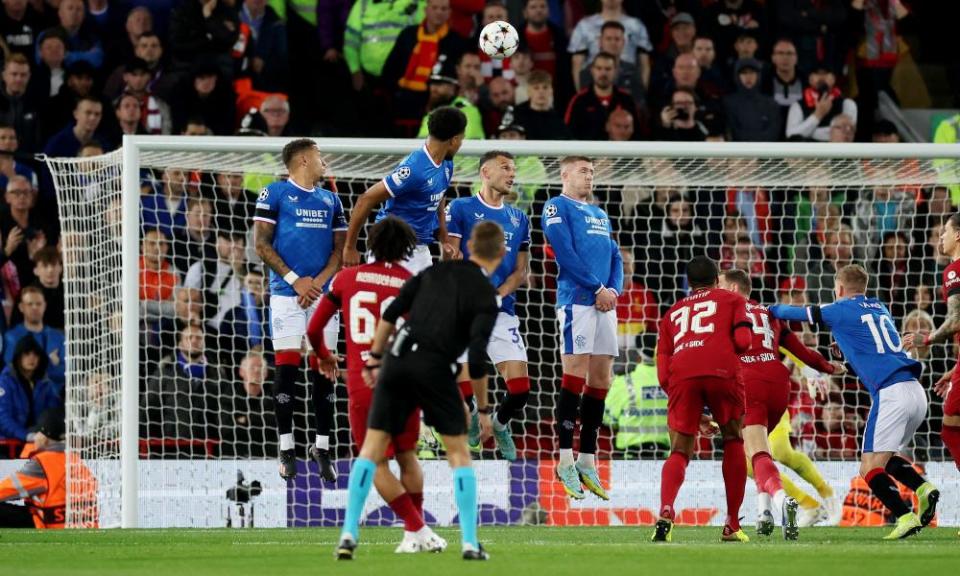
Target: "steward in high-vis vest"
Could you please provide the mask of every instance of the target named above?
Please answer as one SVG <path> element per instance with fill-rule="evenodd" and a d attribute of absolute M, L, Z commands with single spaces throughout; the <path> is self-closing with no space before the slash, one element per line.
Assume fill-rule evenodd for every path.
<path fill-rule="evenodd" d="M 960 160 L 952 159 L 938 159 L 933 161 L 935 167 L 941 175 L 940 181 L 948 186 L 951 196 L 951 201 L 954 206 L 960 205 Z M 947 144 L 955 144 L 960 143 L 960 113 L 940 122 L 935 132 L 934 143 Z"/>
<path fill-rule="evenodd" d="M 606 399 L 603 423 L 616 431 L 615 448 L 625 452 L 627 456 L 654 456 L 668 453 L 670 446 L 669 433 L 667 423 L 667 395 L 659 385 L 656 366 L 652 364 L 638 363 L 632 372 L 618 376 L 614 379 Z"/>
<path fill-rule="evenodd" d="M 61 408 L 53 408 L 43 414 L 39 428 L 34 437 L 35 450 L 29 455 L 29 459 L 20 470 L 0 481 L 0 528 L 33 528 L 64 529 L 66 518 L 66 461 L 64 437 L 65 430 L 64 413 Z M 17 500 L 23 500 L 23 505 L 10 504 Z"/>
<path fill-rule="evenodd" d="M 343 55 L 350 72 L 354 74 L 361 71 L 375 77 L 380 77 L 384 65 L 401 31 L 408 26 L 417 24 L 423 20 L 425 2 L 421 0 L 356 0 L 349 13 L 345 30 Z"/>

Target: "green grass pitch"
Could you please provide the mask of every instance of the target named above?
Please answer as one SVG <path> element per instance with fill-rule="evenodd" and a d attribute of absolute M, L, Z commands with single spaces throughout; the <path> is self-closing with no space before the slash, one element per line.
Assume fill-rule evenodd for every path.
<path fill-rule="evenodd" d="M 362 531 L 363 543 L 354 562 L 336 562 L 332 555 L 338 532 L 333 529 L 138 530 L 130 531 L 28 531 L 0 530 L 0 574 L 7 576 L 159 575 L 182 576 L 254 575 L 258 576 L 299 575 L 459 576 L 468 574 L 523 576 L 603 576 L 654 575 L 783 576 L 793 574 L 816 576 L 832 574 L 881 576 L 889 573 L 901 576 L 952 574 L 960 564 L 960 542 L 955 528 L 928 529 L 918 536 L 904 541 L 887 542 L 880 540 L 886 530 L 821 528 L 803 530 L 800 542 L 753 538 L 749 544 L 719 544 L 719 528 L 676 527 L 673 544 L 652 544 L 648 540 L 652 529 L 627 527 L 607 528 L 492 527 L 480 529 L 481 540 L 493 556 L 488 563 L 465 563 L 459 558 L 458 531 L 449 529 L 438 530 L 452 545 L 442 554 L 397 555 L 392 552 L 402 534 L 400 529 L 368 528 Z"/>

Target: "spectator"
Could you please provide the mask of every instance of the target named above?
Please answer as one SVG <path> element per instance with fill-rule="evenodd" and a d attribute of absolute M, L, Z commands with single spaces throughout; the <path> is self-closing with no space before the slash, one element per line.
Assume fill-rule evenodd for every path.
<path fill-rule="evenodd" d="M 144 34 L 153 31 L 153 17 L 150 9 L 145 6 L 137 6 L 128 12 L 125 21 L 123 34 L 108 34 L 106 40 L 107 44 L 106 59 L 108 70 L 113 70 L 119 65 L 130 60 L 136 56 L 136 51 L 139 39 Z M 101 35 L 106 31 L 101 30 Z"/>
<path fill-rule="evenodd" d="M 171 95 L 175 76 L 171 74 L 165 74 L 165 69 L 163 65 L 163 46 L 159 36 L 153 32 L 145 32 L 138 37 L 134 52 L 134 58 L 129 59 L 128 62 L 137 59 L 142 60 L 146 65 L 146 71 L 149 77 L 144 90 L 165 100 Z M 117 96 L 128 87 L 129 82 L 124 77 L 127 71 L 126 64 L 116 68 L 106 82 L 104 89 L 104 95 L 111 98 Z"/>
<path fill-rule="evenodd" d="M 422 120 L 417 137 L 426 138 L 428 134 L 428 121 L 430 112 L 439 107 L 449 105 L 457 107 L 465 114 L 467 121 L 465 132 L 465 139 L 481 139 L 485 138 L 482 116 L 478 108 L 466 98 L 458 94 L 459 84 L 451 68 L 446 62 L 445 56 L 442 56 L 434 67 L 434 71 L 429 78 L 429 99 L 427 105 L 427 111 Z"/>
<path fill-rule="evenodd" d="M 55 133 L 73 120 L 73 111 L 80 98 L 89 97 L 99 100 L 105 110 L 108 105 L 93 91 L 95 71 L 90 64 L 84 61 L 80 61 L 69 65 L 66 71 L 65 81 L 58 93 L 46 101 L 42 112 L 41 137 L 47 142 Z"/>
<path fill-rule="evenodd" d="M 834 282 L 837 271 L 847 265 L 853 263 L 854 249 L 854 236 L 849 226 L 842 224 L 837 230 L 832 229 L 824 231 L 822 245 L 823 258 L 809 261 L 808 268 L 807 285 L 811 303 L 815 305 L 825 305 L 834 301 Z"/>
<path fill-rule="evenodd" d="M 599 42 L 601 51 L 617 56 L 615 64 L 616 68 L 616 78 L 615 83 L 617 87 L 629 92 L 637 103 L 645 102 L 645 89 L 646 83 L 649 79 L 649 69 L 646 78 L 642 77 L 639 69 L 636 64 L 623 61 L 617 55 L 621 54 L 626 43 L 625 28 L 619 21 L 609 21 L 604 23 L 601 29 Z M 580 71 L 580 86 L 585 89 L 592 85 L 591 69 L 587 67 Z"/>
<path fill-rule="evenodd" d="M 146 134 L 168 134 L 172 132 L 173 119 L 170 107 L 164 100 L 151 93 L 150 87 L 152 75 L 148 63 L 140 58 L 133 58 L 124 68 L 122 94 L 129 94 L 135 97 L 141 110 L 141 124 Z"/>
<path fill-rule="evenodd" d="M 253 43 L 253 57 L 250 65 L 252 72 L 254 89 L 266 92 L 287 92 L 289 79 L 287 31 L 284 23 L 277 14 L 272 6 L 268 5 L 265 0 L 244 0 L 239 14 L 240 22 L 248 25 Z M 343 28 L 349 7 L 346 2 L 340 3 L 342 7 L 340 17 L 331 17 L 321 16 L 321 3 L 318 2 L 317 10 L 318 14 L 317 29 L 321 52 L 327 61 L 339 59 L 339 50 L 343 45 Z M 336 56 L 329 54 L 329 50 L 335 50 Z"/>
<path fill-rule="evenodd" d="M 760 46 L 756 30 L 745 29 L 740 31 L 734 44 L 734 50 L 731 58 L 728 59 L 729 69 L 733 69 L 737 60 L 744 59 L 756 59 Z"/>
<path fill-rule="evenodd" d="M 59 132 L 53 135 L 44 149 L 44 153 L 53 157 L 76 157 L 82 145 L 90 142 L 96 137 L 102 118 L 103 107 L 100 100 L 90 96 L 79 98 L 74 108 L 74 122 L 66 126 Z"/>
<path fill-rule="evenodd" d="M 38 151 L 40 118 L 36 100 L 28 94 L 28 86 L 31 76 L 30 66 L 25 56 L 16 52 L 6 60 L 3 66 L 3 89 L 0 93 L 0 120 L 14 127 L 20 140 L 21 147 L 25 153 L 32 153 Z"/>
<path fill-rule="evenodd" d="M 52 381 L 61 386 L 65 384 L 65 338 L 63 332 L 44 324 L 44 317 L 46 310 L 46 301 L 42 289 L 32 284 L 22 289 L 19 296 L 18 308 L 23 318 L 23 322 L 12 327 L 4 335 L 4 362 L 9 366 L 14 360 L 19 342 L 28 336 L 37 342 L 43 353 L 47 368 L 45 373 Z"/>
<path fill-rule="evenodd" d="M 64 313 L 65 301 L 64 288 L 62 282 L 63 265 L 60 253 L 55 246 L 46 246 L 38 251 L 34 257 L 35 266 L 33 272 L 47 304 L 43 319 L 44 325 L 62 331 L 65 325 L 65 317 Z"/>
<path fill-rule="evenodd" d="M 777 142 L 780 138 L 782 123 L 780 117 L 780 110 L 774 99 L 761 93 L 759 86 L 761 65 L 756 59 L 742 59 L 737 62 L 735 70 L 738 87 L 736 92 L 725 97 L 725 117 L 732 141 L 755 142 Z"/>
<path fill-rule="evenodd" d="M 727 76 L 717 64 L 714 39 L 707 37 L 697 37 L 694 41 L 692 53 L 698 65 L 700 74 L 697 84 L 704 94 L 708 95 L 712 98 L 718 98 L 730 91 Z"/>
<path fill-rule="evenodd" d="M 196 116 L 188 118 L 186 125 L 180 133 L 181 135 L 192 136 L 209 136 L 213 135 L 209 128 L 205 124 L 203 118 Z"/>
<path fill-rule="evenodd" d="M 205 125 L 211 129 L 215 135 L 233 135 L 235 125 L 235 96 L 228 82 L 219 72 L 217 67 L 211 62 L 200 61 L 194 66 L 192 74 L 185 77 L 178 90 L 179 94 L 174 100 L 173 115 L 173 130 L 181 131 L 189 117 L 198 116 L 204 119 Z"/>
<path fill-rule="evenodd" d="M 692 52 L 694 40 L 697 34 L 696 24 L 693 17 L 688 12 L 679 12 L 670 17 L 670 44 L 660 55 L 651 75 L 650 92 L 656 96 L 661 96 L 670 92 L 670 82 L 675 60 L 679 55 Z"/>
<path fill-rule="evenodd" d="M 519 105 L 514 110 L 516 123 L 524 127 L 527 138 L 534 140 L 561 140 L 570 138 L 570 134 L 562 116 L 557 112 L 554 106 L 554 83 L 548 74 L 542 70 L 534 70 L 530 75 L 528 87 L 529 101 Z"/>
<path fill-rule="evenodd" d="M 288 125 L 290 118 L 290 106 L 288 100 L 282 96 L 277 94 L 273 94 L 264 99 L 259 110 L 266 122 L 267 128 L 267 135 L 275 137 L 291 135 L 288 130 Z"/>
<path fill-rule="evenodd" d="M 140 101 L 138 97 L 130 93 L 124 93 L 114 101 L 114 109 L 116 129 L 109 137 L 111 141 L 122 145 L 124 135 L 135 135 L 147 133 L 141 123 L 141 112 Z"/>
<path fill-rule="evenodd" d="M 40 16 L 27 0 L 4 0 L 0 17 L 0 36 L 11 52 L 19 53 L 29 58 L 33 57 L 37 33 L 43 26 Z"/>
<path fill-rule="evenodd" d="M 67 52 L 65 61 L 68 66 L 79 61 L 86 62 L 95 69 L 99 70 L 104 65 L 104 51 L 100 40 L 92 25 L 85 22 L 85 9 L 83 0 L 61 0 L 57 12 L 59 23 L 58 29 L 65 35 Z M 49 34 L 49 30 L 42 31 L 39 38 L 41 42 L 44 35 Z"/>
<path fill-rule="evenodd" d="M 157 228 L 169 239 L 174 238 L 174 229 L 185 227 L 188 195 L 187 189 L 188 183 L 187 174 L 181 169 L 170 167 L 164 169 L 160 181 L 155 183 L 152 187 L 153 192 L 141 196 L 141 220 L 145 228 Z"/>
<path fill-rule="evenodd" d="M 523 12 L 524 22 L 518 27 L 521 37 L 521 46 L 526 45 L 529 49 L 534 69 L 548 73 L 553 82 L 553 91 L 558 97 L 559 103 L 564 103 L 573 91 L 570 60 L 567 50 L 568 42 L 563 29 L 551 21 L 548 0 L 526 0 Z"/>
<path fill-rule="evenodd" d="M 515 91 L 512 83 L 503 77 L 495 77 L 489 82 L 488 87 L 489 104 L 484 111 L 483 116 L 484 131 L 488 134 L 495 134 L 507 109 L 512 109 L 515 104 Z"/>
<path fill-rule="evenodd" d="M 227 81 L 233 77 L 233 64 L 231 54 L 239 34 L 239 18 L 235 8 L 235 0 L 184 0 L 172 15 L 170 43 L 174 72 L 180 74 L 188 72 L 196 61 L 208 62 L 212 68 L 211 73 L 217 73 Z"/>
<path fill-rule="evenodd" d="M 20 286 L 27 286 L 35 280 L 33 273 L 34 266 L 32 259 L 39 250 L 48 244 L 55 244 L 56 236 L 54 228 L 55 223 L 44 218 L 35 204 L 36 196 L 30 183 L 21 176 L 15 176 L 9 179 L 4 197 L 6 205 L 0 212 L 0 232 L 3 236 L 4 259 L 13 263 Z"/>
<path fill-rule="evenodd" d="M 762 34 L 767 28 L 764 15 L 763 6 L 755 0 L 719 0 L 705 10 L 701 21 L 704 25 L 704 34 L 714 39 L 717 44 L 718 57 L 720 61 L 736 60 L 745 56 L 733 53 L 734 45 L 745 31 L 757 35 Z M 762 36 L 755 39 L 762 41 Z M 747 57 L 754 58 L 753 53 Z"/>
<path fill-rule="evenodd" d="M 399 35 L 383 67 L 382 77 L 384 89 L 394 93 L 394 128 L 398 135 L 410 135 L 415 134 L 428 99 L 428 89 L 429 77 L 442 54 L 448 63 L 458 62 L 462 53 L 470 51 L 467 40 L 449 28 L 450 5 L 449 0 L 427 0 L 425 18 L 421 24 L 408 26 Z"/>
<path fill-rule="evenodd" d="M 39 43 L 39 58 L 36 70 L 32 77 L 31 90 L 34 95 L 44 101 L 57 95 L 60 91 L 66 79 L 66 41 L 64 35 L 54 29 L 44 36 Z"/>
<path fill-rule="evenodd" d="M 262 271 L 251 266 L 247 271 L 243 281 L 239 304 L 227 312 L 220 323 L 219 336 L 221 358 L 229 358 L 230 363 L 236 364 L 247 351 L 270 344 L 269 315 L 266 302 L 268 294 L 266 279 Z"/>
<path fill-rule="evenodd" d="M 831 401 L 822 406 L 816 438 L 817 447 L 816 452 L 816 458 L 828 460 L 856 460 L 858 453 L 858 445 L 857 441 L 860 419 L 856 412 L 845 412 L 842 403 Z"/>
<path fill-rule="evenodd" d="M 264 384 L 268 379 L 268 366 L 261 350 L 252 348 L 239 363 L 233 391 L 229 397 L 230 403 L 229 407 L 222 410 L 221 433 L 221 456 L 243 458 L 277 458 L 278 443 L 274 441 L 276 425 L 272 400 L 264 391 Z"/>
<path fill-rule="evenodd" d="M 515 97 L 515 103 L 519 105 L 529 100 L 528 87 L 530 74 L 534 69 L 534 64 L 528 49 L 526 47 L 517 50 L 512 57 L 512 69 L 514 73 Z"/>
<path fill-rule="evenodd" d="M 246 272 L 246 259 L 245 255 L 246 245 L 244 232 L 223 227 L 218 229 L 216 235 L 216 261 L 203 260 L 194 263 L 189 269 L 185 277 L 184 286 L 202 290 L 204 298 L 204 317 L 209 328 L 215 333 L 219 331 L 224 316 L 241 303 L 241 293 Z"/>
<path fill-rule="evenodd" d="M 455 76 L 459 86 L 458 92 L 461 97 L 475 105 L 479 104 L 480 98 L 480 90 L 483 85 L 483 80 L 480 57 L 476 53 L 470 52 L 464 52 L 456 63 Z M 446 58 L 444 55 L 441 70 L 446 66 Z M 442 59 L 438 58 L 438 63 Z M 448 72 L 446 76 L 450 76 Z"/>
<path fill-rule="evenodd" d="M 908 287 L 917 286 L 921 281 L 920 276 L 911 264 L 909 253 L 910 242 L 906 234 L 898 231 L 890 231 L 884 234 L 880 252 L 880 258 L 877 266 L 879 291 L 878 298 L 889 306 L 893 318 L 903 318 L 906 311 Z"/>
<path fill-rule="evenodd" d="M 571 55 L 571 63 L 574 85 L 578 90 L 584 87 L 580 85 L 580 71 L 592 64 L 597 55 L 602 52 L 600 45 L 601 29 L 607 21 L 616 21 L 624 26 L 626 40 L 619 56 L 620 60 L 638 67 L 645 84 L 649 78 L 650 62 L 649 55 L 653 50 L 647 30 L 643 23 L 637 18 L 627 15 L 623 8 L 623 0 L 601 0 L 601 12 L 585 17 L 578 22 L 571 36 L 568 50 Z"/>
<path fill-rule="evenodd" d="M 141 244 L 139 292 L 139 301 L 158 302 L 172 301 L 175 287 L 179 284 L 179 279 L 167 260 L 169 246 L 167 238 L 159 228 L 146 228 L 143 233 Z"/>
<path fill-rule="evenodd" d="M 223 396 L 223 387 L 226 381 L 218 368 L 208 362 L 205 353 L 204 331 L 200 325 L 190 324 L 179 330 L 177 350 L 171 355 L 163 358 L 152 374 L 148 375 L 144 393 L 140 395 L 141 437 L 197 440 L 216 439 L 220 410 L 219 401 Z"/>
<path fill-rule="evenodd" d="M 620 108 L 626 110 L 633 118 L 637 126 L 637 105 L 629 93 L 616 87 L 614 81 L 616 57 L 603 51 L 596 55 L 591 66 L 591 73 L 593 80 L 591 87 L 582 89 L 570 102 L 566 114 L 565 121 L 574 138 L 585 140 L 602 140 L 606 138 L 605 126 L 608 115 L 613 110 Z"/>
<path fill-rule="evenodd" d="M 214 177 L 216 197 L 214 203 L 214 207 L 218 228 L 226 228 L 240 232 L 246 232 L 253 218 L 255 210 L 255 202 L 253 197 L 247 193 L 244 187 L 244 174 L 236 172 L 217 172 Z"/>
<path fill-rule="evenodd" d="M 35 190 L 39 184 L 36 174 L 32 168 L 23 162 L 16 160 L 19 143 L 17 133 L 12 125 L 0 121 L 0 189 L 5 190 L 10 178 L 16 175 L 24 176 Z"/>
<path fill-rule="evenodd" d="M 857 106 L 853 100 L 845 97 L 836 85 L 836 78 L 833 72 L 824 65 L 819 65 L 809 74 L 808 85 L 803 92 L 803 98 L 790 106 L 786 127 L 786 137 L 800 136 L 822 142 L 829 141 L 831 119 L 840 114 L 846 114 L 856 125 L 857 119 Z"/>
<path fill-rule="evenodd" d="M 953 212 L 953 208 L 950 202 L 949 191 L 946 186 L 939 185 L 922 191 L 917 203 L 917 212 L 911 227 L 914 235 L 913 242 L 917 245 L 923 245 L 926 241 L 928 232 L 935 226 L 945 221 Z"/>
<path fill-rule="evenodd" d="M 899 230 L 908 230 L 913 220 L 916 209 L 916 196 L 913 192 L 886 185 L 877 185 L 862 192 L 855 206 L 854 228 L 858 244 L 862 246 L 870 246 L 875 253 L 876 247 L 889 232 L 895 232 Z"/>
<path fill-rule="evenodd" d="M 501 77 L 511 82 L 515 78 L 512 62 L 512 56 L 500 59 L 494 59 L 482 52 L 478 52 L 481 62 L 481 70 L 483 81 L 488 84 L 493 78 Z M 479 45 L 479 31 L 488 24 L 499 21 L 509 21 L 509 17 L 504 0 L 486 0 L 486 4 L 483 8 L 481 20 L 475 35 L 463 36 L 467 38 L 474 38 L 474 45 Z"/>
<path fill-rule="evenodd" d="M 777 23 L 782 34 L 792 39 L 797 49 L 799 61 L 799 69 L 803 71 L 813 70 L 819 63 L 824 63 L 831 70 L 837 70 L 842 66 L 845 47 L 843 43 L 845 36 L 843 28 L 846 21 L 848 0 L 779 0 L 774 5 Z"/>
<path fill-rule="evenodd" d="M 633 117 L 626 111 L 622 109 L 616 109 L 611 112 L 607 119 L 605 130 L 610 141 L 629 141 L 633 139 L 634 131 Z"/>
<path fill-rule="evenodd" d="M 886 119 L 882 119 L 874 122 L 871 137 L 871 141 L 875 143 L 901 143 L 902 139 L 898 130 L 894 123 Z"/>
<path fill-rule="evenodd" d="M 651 223 L 652 238 L 648 247 L 656 257 L 647 259 L 648 267 L 647 271 L 648 287 L 655 289 L 658 302 L 674 301 L 683 295 L 685 278 L 685 264 L 696 254 L 702 253 L 707 237 L 705 232 L 695 220 L 692 204 L 685 198 L 679 197 L 669 202 L 666 207 L 665 214 L 659 225 L 655 222 Z"/>
<path fill-rule="evenodd" d="M 661 126 L 659 139 L 671 141 L 703 141 L 710 132 L 703 120 L 703 116 L 697 102 L 696 94 L 692 90 L 685 88 L 679 88 L 673 93 L 670 104 L 663 108 L 660 114 L 660 120 Z"/>
<path fill-rule="evenodd" d="M 852 119 L 845 114 L 839 114 L 830 121 L 830 131 L 829 142 L 836 143 L 850 143 L 854 141 L 856 131 L 856 127 Z"/>
<path fill-rule="evenodd" d="M 29 430 L 37 425 L 42 414 L 49 409 L 63 407 L 62 388 L 46 377 L 47 360 L 43 347 L 31 336 L 20 339 L 16 344 L 16 348 L 10 350 L 10 360 L 0 375 L 0 431 L 0 437 L 17 439 L 26 442 L 31 440 L 33 435 Z"/>
<path fill-rule="evenodd" d="M 195 263 L 205 261 L 214 262 L 217 258 L 216 251 L 211 244 L 211 231 L 213 206 L 209 200 L 201 198 L 188 198 L 186 206 L 185 227 L 173 226 L 173 240 L 172 261 L 179 274 L 185 274 Z"/>
<path fill-rule="evenodd" d="M 900 334 L 908 334 L 921 332 L 930 333 L 935 332 L 936 326 L 931 315 L 922 309 L 914 309 L 903 317 Z M 925 361 L 931 354 L 932 348 L 929 346 L 914 348 L 911 355 L 916 359 L 920 361 Z"/>
<path fill-rule="evenodd" d="M 857 49 L 856 76 L 858 91 L 858 106 L 861 116 L 859 130 L 862 141 L 872 134 L 875 113 L 878 106 L 878 96 L 880 92 L 885 92 L 896 101 L 897 97 L 891 85 L 894 70 L 899 60 L 899 39 L 897 31 L 897 23 L 907 17 L 910 13 L 907 7 L 899 0 L 852 0 L 850 17 L 861 36 Z"/>
<path fill-rule="evenodd" d="M 401 32 L 409 26 L 415 26 L 424 19 L 424 3 L 417 0 L 398 0 L 394 2 L 354 2 L 350 10 L 343 42 L 343 57 L 352 76 L 354 90 L 359 92 L 363 90 L 379 89 L 380 79 L 386 62 Z M 329 54 L 330 49 L 337 49 L 335 40 L 321 40 L 321 44 L 327 46 L 325 56 Z M 386 85 L 383 87 L 391 93 L 395 87 Z"/>
<path fill-rule="evenodd" d="M 773 66 L 771 73 L 762 75 L 761 87 L 763 93 L 772 96 L 781 109 L 781 118 L 784 130 L 786 120 L 790 107 L 795 103 L 799 103 L 803 97 L 804 85 L 797 70 L 797 51 L 793 41 L 788 38 L 781 38 L 774 43 L 771 58 Z"/>
<path fill-rule="evenodd" d="M 660 317 L 658 304 L 654 295 L 636 278 L 634 257 L 632 251 L 626 248 L 621 248 L 620 252 L 623 259 L 624 283 L 622 292 L 617 298 L 618 345 L 621 350 L 641 350 L 647 347 L 640 340 L 644 334 L 655 335 Z"/>

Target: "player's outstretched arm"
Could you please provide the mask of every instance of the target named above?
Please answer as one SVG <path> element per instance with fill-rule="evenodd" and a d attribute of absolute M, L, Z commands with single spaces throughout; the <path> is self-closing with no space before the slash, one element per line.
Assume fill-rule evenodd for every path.
<path fill-rule="evenodd" d="M 505 297 L 513 293 L 525 282 L 528 273 L 529 257 L 529 252 L 522 251 L 518 253 L 515 269 L 504 281 L 498 289 L 498 293 L 501 297 Z"/>
<path fill-rule="evenodd" d="M 273 247 L 273 240 L 276 224 L 257 219 L 254 223 L 254 240 L 256 252 L 263 262 L 278 275 L 288 282 L 292 281 L 291 285 L 301 298 L 309 297 L 311 302 L 320 295 L 319 291 L 312 288 L 312 278 L 308 276 L 298 276 L 294 278 L 289 275 L 293 272 Z"/>
<path fill-rule="evenodd" d="M 390 194 L 382 179 L 370 187 L 359 197 L 352 210 L 348 229 L 343 250 L 342 265 L 346 267 L 357 266 L 360 262 L 360 255 L 356 247 L 360 231 L 367 221 L 371 211 L 389 198 Z"/>
<path fill-rule="evenodd" d="M 817 323 L 811 314 L 812 307 L 787 305 L 781 304 L 776 304 L 769 307 L 770 313 L 777 319 L 809 323 Z"/>

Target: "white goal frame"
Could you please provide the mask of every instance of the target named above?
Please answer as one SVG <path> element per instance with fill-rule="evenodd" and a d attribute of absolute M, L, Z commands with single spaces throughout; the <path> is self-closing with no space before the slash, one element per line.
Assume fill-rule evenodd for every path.
<path fill-rule="evenodd" d="M 120 464 L 121 468 L 121 528 L 136 528 L 138 524 L 139 408 L 139 315 L 138 282 L 140 187 L 141 155 L 152 152 L 169 152 L 278 153 L 289 138 L 150 136 L 124 136 L 122 156 L 122 335 Z M 960 160 L 960 144 L 880 144 L 770 143 L 718 143 L 539 141 L 465 141 L 460 156 L 479 156 L 493 148 L 508 151 L 516 155 L 550 156 L 579 155 L 628 159 L 662 158 L 803 159 L 839 160 L 860 159 L 935 159 Z M 422 140 L 339 138 L 315 139 L 323 153 L 403 156 L 421 145 Z M 960 169 L 954 168 L 953 175 L 960 176 Z M 369 174 L 374 179 L 382 174 Z M 950 182 L 960 182 L 959 177 Z"/>

